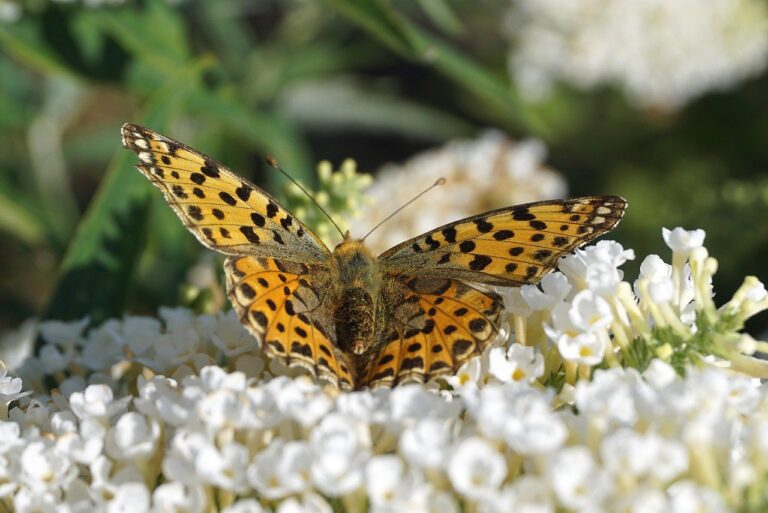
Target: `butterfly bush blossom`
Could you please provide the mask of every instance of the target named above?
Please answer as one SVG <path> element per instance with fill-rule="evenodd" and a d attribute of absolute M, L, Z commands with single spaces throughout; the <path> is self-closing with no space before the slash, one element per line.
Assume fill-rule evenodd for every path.
<path fill-rule="evenodd" d="M 763 0 L 609 0 L 576 0 L 565 2 L 554 0 L 512 0 L 507 28 L 514 45 L 509 61 L 511 73 L 523 92 L 533 99 L 544 97 L 556 82 L 561 81 L 583 89 L 609 84 L 619 86 L 634 103 L 640 106 L 673 110 L 708 92 L 728 88 L 764 71 L 768 60 L 768 6 Z"/>
<path fill-rule="evenodd" d="M 421 234 L 438 226 L 482 212 L 511 205 L 546 199 L 560 198 L 566 195 L 566 184 L 561 175 L 545 165 L 546 149 L 542 141 L 531 139 L 515 142 L 498 131 L 488 130 L 475 139 L 454 140 L 442 147 L 421 153 L 401 165 L 388 164 L 377 173 L 375 182 L 365 191 L 370 200 L 359 208 L 359 221 L 353 226 L 353 235 L 361 237 L 392 212 L 392 205 L 401 206 L 441 178 L 446 180 L 445 184 L 431 194 L 441 197 L 439 201 L 432 201 L 427 197 L 398 213 L 395 220 L 366 238 L 366 243 L 377 255 L 402 241 Z"/>
<path fill-rule="evenodd" d="M 738 512 L 761 511 L 768 507 L 768 394 L 757 378 L 767 376 L 766 363 L 751 356 L 767 346 L 740 331 L 745 320 L 768 307 L 768 293 L 757 279 L 749 276 L 731 299 L 718 307 L 713 301 L 712 278 L 717 264 L 704 247 L 704 231 L 676 229 L 662 232 L 672 256 L 669 262 L 656 255 L 647 256 L 635 281 L 624 280 L 620 265 L 636 256 L 612 240 L 601 241 L 562 259 L 559 268 L 538 285 L 505 290 L 513 337 L 471 361 L 446 382 L 339 393 L 269 362 L 232 312 L 200 316 L 184 309 L 161 308 L 158 318 L 127 316 L 87 330 L 87 319 L 75 322 L 45 321 L 37 329 L 45 345 L 12 373 L 0 367 L 0 503 L 5 512 L 62 511 L 283 513 L 316 512 L 457 512 L 500 513 L 512 511 Z"/>

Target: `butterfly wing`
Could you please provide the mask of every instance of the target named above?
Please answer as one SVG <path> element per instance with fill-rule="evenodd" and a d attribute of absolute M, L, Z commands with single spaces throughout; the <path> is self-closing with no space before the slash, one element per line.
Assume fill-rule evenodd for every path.
<path fill-rule="evenodd" d="M 620 220 L 627 205 L 625 199 L 615 196 L 589 196 L 579 198 L 538 202 L 500 209 L 451 223 L 397 245 L 379 256 L 383 271 L 393 275 L 428 276 L 452 278 L 500 286 L 516 286 L 538 282 L 543 275 L 556 266 L 560 256 L 611 230 Z"/>
<path fill-rule="evenodd" d="M 260 340 L 266 353 L 290 367 L 298 367 L 308 370 L 314 375 L 344 389 L 353 388 L 353 378 L 344 358 L 334 346 L 335 328 L 328 306 L 328 295 L 333 289 L 331 278 L 322 266 L 272 258 L 243 257 L 228 257 L 225 263 L 228 294 L 243 324 Z"/>
<path fill-rule="evenodd" d="M 372 362 L 360 383 L 371 387 L 388 386 L 409 382 L 424 382 L 436 377 L 453 374 L 471 357 L 480 353 L 498 338 L 503 310 L 503 301 L 499 295 L 464 283 L 458 280 L 443 278 L 414 278 L 401 276 L 392 278 L 389 284 L 384 287 L 394 305 L 389 326 L 385 329 L 387 343 Z"/>
<path fill-rule="evenodd" d="M 225 254 L 288 258 L 308 263 L 319 263 L 328 261 L 330 253 L 317 236 L 291 215 L 270 195 L 248 181 L 234 174 L 221 164 L 179 142 L 137 125 L 125 124 L 122 128 L 122 145 L 138 154 L 140 163 L 137 167 L 150 181 L 163 191 L 166 200 L 190 231 L 207 247 Z"/>

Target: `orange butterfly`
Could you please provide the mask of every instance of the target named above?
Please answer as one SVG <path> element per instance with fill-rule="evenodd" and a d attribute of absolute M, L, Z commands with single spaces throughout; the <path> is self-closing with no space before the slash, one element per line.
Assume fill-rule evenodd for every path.
<path fill-rule="evenodd" d="M 345 389 L 393 385 L 453 374 L 469 358 L 480 353 L 497 338 L 505 308 L 500 295 L 467 282 L 508 287 L 537 283 L 543 275 L 555 267 L 560 256 L 612 229 L 619 222 L 627 205 L 624 199 L 614 196 L 595 196 L 532 203 L 495 210 L 454 222 L 397 245 L 376 258 L 360 240 L 345 239 L 332 250 L 266 192 L 229 171 L 225 166 L 185 145 L 142 127 L 126 123 L 122 128 L 122 144 L 138 154 L 140 171 L 164 192 L 165 198 L 187 227 L 205 246 L 229 256 L 225 263 L 228 294 L 243 324 L 261 341 L 265 352 L 289 366 L 303 367 L 322 380 Z"/>

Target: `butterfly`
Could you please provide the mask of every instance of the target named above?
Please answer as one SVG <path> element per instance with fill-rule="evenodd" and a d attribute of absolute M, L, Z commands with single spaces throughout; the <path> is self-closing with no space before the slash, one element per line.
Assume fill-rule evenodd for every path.
<path fill-rule="evenodd" d="M 462 364 L 499 339 L 504 310 L 503 298 L 491 288 L 534 284 L 557 265 L 560 256 L 612 229 L 620 220 L 628 203 L 618 196 L 595 196 L 530 203 L 495 210 L 450 223 L 404 242 L 375 257 L 361 241 L 346 236 L 332 251 L 306 226 L 278 203 L 274 197 L 209 157 L 181 143 L 140 126 L 126 123 L 122 128 L 122 145 L 139 155 L 138 170 L 164 192 L 164 197 L 188 229 L 207 247 L 228 256 L 224 264 L 227 293 L 242 323 L 260 340 L 265 353 L 290 367 L 302 367 L 321 380 L 344 390 L 425 381 L 454 374 Z"/>

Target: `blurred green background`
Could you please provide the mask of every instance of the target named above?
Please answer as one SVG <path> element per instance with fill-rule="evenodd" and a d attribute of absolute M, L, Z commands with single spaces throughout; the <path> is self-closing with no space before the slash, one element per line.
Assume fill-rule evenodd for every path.
<path fill-rule="evenodd" d="M 271 191 L 281 191 L 282 180 L 262 164 L 261 156 L 274 154 L 294 176 L 312 184 L 315 164 L 322 158 L 337 164 L 345 157 L 357 159 L 359 169 L 373 172 L 383 163 L 401 161 L 421 150 L 495 126 L 514 138 L 537 137 L 549 147 L 548 163 L 565 175 L 571 194 L 617 193 L 629 199 L 631 208 L 614 237 L 637 252 L 639 259 L 624 268 L 632 280 L 644 255 L 654 251 L 669 259 L 660 234 L 662 226 L 706 229 L 708 250 L 721 262 L 715 285 L 719 302 L 725 301 L 748 273 L 768 280 L 765 263 L 768 253 L 768 79 L 764 73 L 723 92 L 706 94 L 674 112 L 632 106 L 620 91 L 605 87 L 582 91 L 560 84 L 544 101 L 526 102 L 516 92 L 508 70 L 509 35 L 501 25 L 510 2 L 456 0 L 385 1 L 367 0 L 287 1 L 134 1 L 94 8 L 42 0 L 24 3 L 17 19 L 0 24 L 0 331 L 13 328 L 29 317 L 78 318 L 89 313 L 95 321 L 128 312 L 151 313 L 159 306 L 186 302 L 181 285 L 203 248 L 184 229 L 150 184 L 132 168 L 136 156 L 120 147 L 119 128 L 126 120 L 145 125 L 205 151 Z M 749 331 L 762 333 L 767 319 L 758 319 Z"/>

